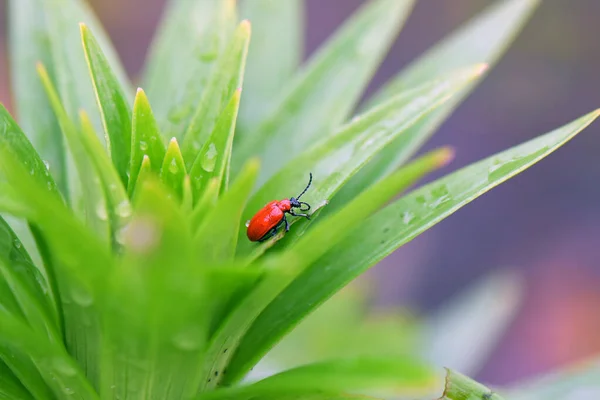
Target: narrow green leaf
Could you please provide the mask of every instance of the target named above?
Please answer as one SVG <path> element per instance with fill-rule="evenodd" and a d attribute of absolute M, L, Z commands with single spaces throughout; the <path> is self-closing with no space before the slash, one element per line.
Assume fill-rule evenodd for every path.
<path fill-rule="evenodd" d="M 0 344 L 7 346 L 12 346 L 22 353 L 28 355 L 52 390 L 54 396 L 41 398 L 72 399 L 74 395 L 80 398 L 93 400 L 99 398 L 89 382 L 77 364 L 69 355 L 61 344 L 46 340 L 43 336 L 35 332 L 24 322 L 19 320 L 0 308 Z"/>
<path fill-rule="evenodd" d="M 480 369 L 484 366 L 513 321 L 521 307 L 524 293 L 524 281 L 512 271 L 501 270 L 487 276 L 481 281 L 460 293 L 457 297 L 446 303 L 423 321 L 423 331 L 420 338 L 422 342 L 421 348 L 423 357 L 436 365 L 449 365 L 471 375 L 479 373 Z"/>
<path fill-rule="evenodd" d="M 10 52 L 9 58 L 11 75 L 10 79 L 15 109 L 20 120 L 20 124 L 35 148 L 39 151 L 40 156 L 52 167 L 52 174 L 62 195 L 68 198 L 68 173 L 66 169 L 66 157 L 61 131 L 37 76 L 35 66 L 38 61 L 50 65 L 52 57 L 48 35 L 40 33 L 40 28 L 46 25 L 43 9 L 39 4 L 39 0 L 9 0 L 8 5 L 8 44 Z"/>
<path fill-rule="evenodd" d="M 118 233 L 128 222 L 131 215 L 131 206 L 125 189 L 116 169 L 99 141 L 87 113 L 80 111 L 81 139 L 88 155 L 91 161 L 94 165 L 100 181 L 103 186 L 108 218 L 110 222 L 112 234 L 111 236 L 113 247 L 118 247 L 117 239 Z"/>
<path fill-rule="evenodd" d="M 243 215 L 244 220 L 248 220 L 263 206 L 274 199 L 288 198 L 297 195 L 306 181 L 309 172 L 313 172 L 314 180 L 309 191 L 304 195 L 303 200 L 311 204 L 330 199 L 349 178 L 353 175 L 373 156 L 408 129 L 413 124 L 447 100 L 472 79 L 482 72 L 483 66 L 476 66 L 426 85 L 420 88 L 400 95 L 342 127 L 334 136 L 326 138 L 295 158 L 289 160 L 287 164 L 273 176 L 253 195 Z M 245 255 L 249 253 L 255 244 L 246 241 L 240 243 L 238 254 Z M 303 224 L 290 235 L 286 235 L 288 241 L 301 235 L 309 224 Z"/>
<path fill-rule="evenodd" d="M 70 191 L 77 191 L 77 187 L 69 187 L 77 184 L 69 172 L 69 157 L 61 139 L 58 124 L 53 118 L 41 85 L 36 77 L 35 64 L 41 61 L 48 67 L 52 79 L 56 81 L 62 102 L 71 119 L 76 120 L 78 109 L 83 108 L 93 112 L 92 118 L 97 129 L 101 127 L 99 117 L 95 110 L 95 101 L 92 86 L 88 84 L 89 76 L 82 49 L 80 34 L 76 24 L 83 22 L 89 25 L 97 34 L 100 43 L 123 85 L 128 85 L 126 76 L 107 37 L 85 0 L 9 0 L 10 17 L 10 30 L 11 58 L 15 62 L 11 65 L 15 77 L 13 91 L 17 97 L 17 108 L 19 116 L 36 147 L 51 166 L 63 195 L 70 202 Z"/>
<path fill-rule="evenodd" d="M 221 389 L 203 394 L 200 399 L 243 398 L 253 398 L 262 394 L 291 392 L 300 394 L 320 391 L 327 392 L 353 392 L 384 391 L 396 395 L 413 395 L 417 392 L 430 392 L 437 382 L 439 376 L 434 370 L 415 359 L 397 357 L 391 358 L 363 358 L 327 361 L 297 367 L 274 375 L 248 386 Z"/>
<path fill-rule="evenodd" d="M 255 359 L 266 350 L 300 319 L 340 289 L 390 253 L 486 192 L 534 164 L 564 144 L 600 115 L 600 111 L 595 111 L 554 131 L 474 164 L 413 191 L 365 220 L 362 224 L 330 249 L 299 276 L 269 306 L 254 323 L 245 338 L 229 368 L 231 378 L 239 374 L 234 370 L 246 371 Z M 312 253 L 320 246 L 299 241 L 292 251 L 310 248 Z M 338 213 L 345 212 L 355 200 Z M 382 183 L 377 183 L 367 194 Z M 315 229 L 325 229 L 318 224 Z M 300 260 L 305 262 L 306 253 Z"/>
<path fill-rule="evenodd" d="M 240 102 L 241 89 L 237 89 L 234 93 L 226 108 L 222 112 L 212 133 L 199 152 L 190 170 L 190 174 L 194 198 L 201 198 L 210 180 L 216 178 L 219 183 L 220 192 L 227 190 L 229 175 L 229 170 L 237 113 Z"/>
<path fill-rule="evenodd" d="M 253 36 L 249 49 L 245 74 L 243 100 L 241 105 L 238 126 L 238 130 L 247 132 L 256 129 L 265 116 L 277 105 L 276 101 L 290 80 L 300 63 L 303 55 L 304 5 L 301 0 L 254 0 L 241 2 L 241 17 L 248 20 L 253 24 Z"/>
<path fill-rule="evenodd" d="M 261 125 L 243 137 L 236 149 L 234 167 L 239 168 L 245 160 L 252 156 L 259 156 L 263 160 L 268 160 L 270 169 L 261 171 L 261 180 L 268 178 L 282 167 L 290 158 L 294 158 L 308 148 L 315 140 L 332 135 L 336 129 L 350 114 L 402 26 L 412 7 L 413 0 L 376 0 L 367 3 L 349 19 L 329 41 L 317 52 L 289 86 L 277 103 L 278 107 L 274 109 Z"/>
<path fill-rule="evenodd" d="M 154 174 L 155 177 L 156 175 L 153 170 L 150 159 L 147 155 L 144 155 L 142 161 L 137 177 L 137 181 L 134 187 L 138 187 L 138 185 L 143 185 L 144 181 Z M 138 193 L 134 190 L 134 194 Z"/>
<path fill-rule="evenodd" d="M 29 174 L 37 181 L 41 184 L 47 187 L 50 192 L 58 195 L 56 185 L 46 166 L 21 129 L 10 115 L 4 106 L 0 103 L 0 145 L 21 161 L 24 167 L 29 169 Z"/>
<path fill-rule="evenodd" d="M 38 245 L 44 245 L 43 254 L 47 254 L 53 268 L 52 273 L 58 285 L 64 318 L 66 341 L 69 352 L 80 364 L 92 382 L 96 384 L 98 377 L 98 351 L 100 326 L 94 304 L 97 288 L 102 286 L 106 278 L 106 271 L 112 268 L 112 259 L 108 250 L 90 230 L 86 229 L 52 191 L 37 182 L 10 153 L 0 148 L 0 167 L 10 186 L 30 211 L 28 218 L 36 229 L 34 234 L 38 240 Z"/>
<path fill-rule="evenodd" d="M 202 196 L 197 200 L 191 216 L 191 221 L 192 231 L 196 231 L 201 224 L 204 218 L 212 209 L 216 204 L 219 197 L 219 191 L 221 183 L 218 179 L 214 178 L 209 180 L 204 191 Z"/>
<path fill-rule="evenodd" d="M 418 58 L 387 84 L 368 102 L 368 106 L 379 104 L 399 93 L 459 68 L 464 68 L 475 63 L 483 62 L 492 66 L 497 62 L 537 7 L 539 0 L 504 0 L 493 3 L 488 9 L 435 46 L 422 56 Z M 335 198 L 334 208 L 342 206 L 360 192 L 407 161 L 441 125 L 471 92 L 482 79 L 476 79 L 448 102 L 410 128 L 402 137 L 392 142 L 343 188 Z"/>
<path fill-rule="evenodd" d="M 124 255 L 120 267 L 114 271 L 103 305 L 105 326 L 103 359 L 106 370 L 111 372 L 103 375 L 101 391 L 117 398 L 140 397 L 146 399 L 188 398 L 195 393 L 200 377 L 197 367 L 200 361 L 208 327 L 208 315 L 204 307 L 207 301 L 205 271 L 194 262 L 194 250 L 188 224 L 176 203 L 157 179 L 146 179 L 142 185 L 137 187 L 133 218 L 121 237 L 124 248 Z"/>
<path fill-rule="evenodd" d="M 107 208 L 103 189 L 97 171 L 90 159 L 90 155 L 82 142 L 82 135 L 67 114 L 61 103 L 58 95 L 44 67 L 38 63 L 38 73 L 50 102 L 59 122 L 62 132 L 69 147 L 77 170 L 77 174 L 80 181 L 78 187 L 82 188 L 81 199 L 72 199 L 77 202 L 81 201 L 81 208 L 73 207 L 78 215 L 103 241 L 110 242 L 110 226 L 108 221 Z"/>
<path fill-rule="evenodd" d="M 226 382 L 233 382 L 245 373 L 290 329 L 306 314 L 297 314 L 298 310 L 309 311 L 317 305 L 314 301 L 305 301 L 315 296 L 335 281 L 320 282 L 321 286 L 317 288 L 312 285 L 309 292 L 305 292 L 309 286 L 298 286 L 294 280 L 306 280 L 304 270 L 312 271 L 311 265 L 320 257 L 361 223 L 364 219 L 383 205 L 399 192 L 430 172 L 446 164 L 452 158 L 452 153 L 446 148 L 424 156 L 393 174 L 356 198 L 346 207 L 317 225 L 298 240 L 296 245 L 282 254 L 275 264 L 285 268 L 289 275 L 277 282 L 267 282 L 257 291 L 262 303 L 267 298 L 266 304 L 251 304 L 252 310 L 245 313 L 256 313 L 256 308 L 265 307 L 264 311 L 255 319 L 241 341 L 237 350 L 229 362 Z M 341 287 L 336 287 L 335 291 L 328 292 L 328 296 L 318 299 L 320 304 Z M 317 264 L 327 270 L 327 265 Z M 313 277 L 312 273 L 309 279 L 322 279 Z M 270 300 L 268 293 L 273 294 Z M 291 283 L 290 287 L 283 289 Z"/>
<path fill-rule="evenodd" d="M 172 190 L 180 201 L 183 197 L 183 186 L 186 175 L 186 170 L 184 160 L 176 138 L 172 138 L 168 146 L 161 168 L 160 175 L 163 183 Z"/>
<path fill-rule="evenodd" d="M 21 242 L 6 222 L 0 217 L 0 277 L 2 277 L 2 283 L 7 285 L 7 290 L 2 290 L 0 297 L 12 294 L 24 317 L 32 328 L 44 333 L 49 337 L 56 339 L 60 337 L 60 327 L 59 318 L 45 278 L 36 267 L 23 247 Z M 4 301 L 0 300 L 3 306 L 7 306 Z"/>
<path fill-rule="evenodd" d="M 164 17 L 153 41 L 146 67 L 142 86 L 146 89 L 153 102 L 154 111 L 163 133 L 181 138 L 188 125 L 197 104 L 202 95 L 209 77 L 214 67 L 225 52 L 225 47 L 236 24 L 236 0 L 205 0 L 201 1 L 171 0 L 167 2 Z M 173 66 L 177 66 L 177 73 L 173 73 Z"/>
<path fill-rule="evenodd" d="M 203 221 L 195 236 L 194 242 L 203 261 L 211 264 L 223 263 L 233 261 L 241 225 L 241 215 L 247 199 L 253 188 L 259 169 L 259 161 L 255 159 L 248 163 L 230 190 L 225 193 Z"/>
<path fill-rule="evenodd" d="M 239 101 L 240 93 L 236 93 L 242 86 L 245 63 L 251 32 L 249 21 L 242 21 L 239 25 L 227 47 L 227 51 L 219 60 L 213 72 L 209 77 L 206 87 L 190 121 L 183 140 L 182 151 L 188 167 L 192 166 L 197 157 L 202 156 L 201 151 L 205 145 L 210 146 L 210 140 L 216 140 L 218 135 L 223 135 L 227 137 L 228 148 L 233 138 L 233 131 L 235 120 L 237 116 L 237 105 L 231 111 L 231 128 L 227 129 L 226 121 L 223 121 L 223 126 L 215 132 L 211 139 L 210 135 L 215 129 L 218 120 L 231 98 L 237 96 Z M 227 113 L 222 115 L 224 120 L 228 118 Z M 229 154 L 223 154 L 229 160 Z M 226 147 L 223 151 L 227 151 Z"/>
<path fill-rule="evenodd" d="M 44 163 L 24 134 L 5 108 L 0 103 L 0 147 L 9 152 L 15 157 L 19 159 L 24 167 L 28 169 L 30 176 L 47 190 L 50 195 L 59 198 L 60 196 L 56 185 Z M 31 215 L 32 211 L 30 207 L 24 204 L 12 188 L 8 187 L 0 190 L 2 194 L 0 202 L 6 211 L 17 211 L 18 216 Z M 58 295 L 56 291 L 56 283 L 53 278 L 54 274 L 48 267 L 48 263 L 38 265 L 42 274 L 47 278 L 49 290 L 48 295 L 52 300 L 52 306 L 54 310 L 58 310 Z"/>
<path fill-rule="evenodd" d="M 5 341 L 0 337 L 0 357 L 6 365 L 23 385 L 32 395 L 34 399 L 49 399 L 53 398 L 52 390 L 46 383 L 28 353 L 17 350 L 14 345 L 7 345 Z M 7 311 L 0 308 L 0 313 Z"/>
<path fill-rule="evenodd" d="M 35 400 L 32 395 L 23 385 L 6 364 L 0 361 L 0 400 Z"/>
<path fill-rule="evenodd" d="M 131 141 L 132 115 L 125 89 L 120 83 L 110 65 L 99 44 L 85 24 L 80 24 L 81 34 L 85 55 L 101 115 L 107 142 L 111 157 L 115 166 L 124 185 L 127 186 L 131 151 Z"/>
<path fill-rule="evenodd" d="M 447 372 L 444 391 L 440 400 L 471 400 L 475 399 L 496 400 L 502 400 L 503 398 L 499 395 L 483 385 L 475 381 L 468 377 L 453 370 L 447 369 Z"/>
<path fill-rule="evenodd" d="M 130 167 L 130 178 L 128 190 L 130 196 L 132 195 L 144 155 L 149 158 L 150 166 L 154 166 L 154 170 L 158 175 L 160 172 L 160 168 L 165 157 L 165 146 L 163 142 L 149 102 L 144 91 L 139 87 L 134 102 L 132 128 L 132 143 Z"/>

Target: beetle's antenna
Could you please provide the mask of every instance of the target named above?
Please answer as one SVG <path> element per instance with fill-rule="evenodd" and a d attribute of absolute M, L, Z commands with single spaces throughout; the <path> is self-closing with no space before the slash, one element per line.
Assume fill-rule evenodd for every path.
<path fill-rule="evenodd" d="M 309 181 L 306 187 L 296 199 L 300 199 L 301 196 L 307 191 L 310 186 L 312 182 L 312 173 L 309 173 Z"/>

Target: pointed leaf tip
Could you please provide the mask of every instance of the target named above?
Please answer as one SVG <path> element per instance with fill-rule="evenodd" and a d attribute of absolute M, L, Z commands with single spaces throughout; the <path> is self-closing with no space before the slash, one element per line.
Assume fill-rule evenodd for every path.
<path fill-rule="evenodd" d="M 250 32 L 251 34 L 251 23 L 249 20 L 245 19 L 240 22 L 239 27 L 249 34 Z"/>
<path fill-rule="evenodd" d="M 442 148 L 436 152 L 435 157 L 437 162 L 436 162 L 439 167 L 442 167 L 447 165 L 453 161 L 455 157 L 455 149 L 451 147 L 444 147 Z"/>

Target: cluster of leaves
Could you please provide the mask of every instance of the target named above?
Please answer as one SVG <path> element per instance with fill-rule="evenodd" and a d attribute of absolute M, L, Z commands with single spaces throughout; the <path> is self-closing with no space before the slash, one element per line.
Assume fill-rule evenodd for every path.
<path fill-rule="evenodd" d="M 406 162 L 484 75 L 487 64 L 493 64 L 536 6 L 536 0 L 509 0 L 498 3 L 403 70 L 351 118 L 363 91 L 412 8 L 413 0 L 375 0 L 364 4 L 306 64 L 300 66 L 301 1 L 256 0 L 243 3 L 240 14 L 254 23 L 254 45 L 250 45 L 250 22 L 240 21 L 234 0 L 171 1 L 151 51 L 141 86 L 135 94 L 101 28 L 81 0 L 10 0 L 9 13 L 12 81 L 19 126 L 3 106 L 0 111 L 0 209 L 3 213 L 0 260 L 0 398 L 33 399 L 168 399 L 343 399 L 366 390 L 392 389 L 403 393 L 428 388 L 438 374 L 415 357 L 365 357 L 317 362 L 294 368 L 248 385 L 237 384 L 274 344 L 319 305 L 379 260 L 466 204 L 550 154 L 594 120 L 599 112 L 592 112 L 556 130 L 430 183 L 395 201 L 390 200 L 426 174 L 448 163 L 452 151 L 442 148 Z M 293 229 L 258 245 L 245 239 L 244 222 L 269 200 L 291 196 L 302 188 L 310 170 L 316 177 L 304 200 L 315 205 L 311 221 L 292 221 Z"/>

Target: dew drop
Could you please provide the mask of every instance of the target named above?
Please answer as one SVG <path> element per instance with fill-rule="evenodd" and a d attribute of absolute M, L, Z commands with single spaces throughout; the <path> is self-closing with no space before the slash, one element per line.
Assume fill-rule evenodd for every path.
<path fill-rule="evenodd" d="M 14 239 L 14 246 L 18 249 L 20 249 L 22 246 L 21 242 L 17 239 Z"/>
<path fill-rule="evenodd" d="M 249 227 L 250 223 L 250 220 L 248 220 L 245 222 L 245 226 L 248 227 Z"/>
<path fill-rule="evenodd" d="M 116 210 L 117 215 L 118 215 L 123 218 L 130 216 L 132 211 L 131 208 L 130 202 L 126 200 L 123 201 L 117 205 Z"/>
<path fill-rule="evenodd" d="M 178 349 L 182 351 L 192 351 L 196 350 L 200 348 L 202 336 L 201 333 L 197 327 L 192 327 L 189 329 L 183 330 L 172 338 L 172 342 L 174 346 Z"/>
<path fill-rule="evenodd" d="M 30 175 L 34 175 L 35 173 L 35 168 L 34 170 L 33 168 L 29 171 Z"/>
<path fill-rule="evenodd" d="M 402 213 L 402 220 L 405 225 L 407 225 L 411 223 L 411 220 L 412 222 L 414 218 L 414 214 L 413 213 L 409 211 L 406 211 Z"/>
<path fill-rule="evenodd" d="M 99 202 L 96 208 L 96 214 L 99 219 L 103 221 L 107 220 L 108 217 L 106 208 L 104 203 L 102 201 L 100 204 Z"/>
<path fill-rule="evenodd" d="M 90 293 L 87 292 L 79 288 L 73 288 L 71 291 L 71 296 L 74 302 L 82 307 L 88 307 L 92 305 L 93 303 L 93 298 Z"/>
<path fill-rule="evenodd" d="M 169 166 L 169 172 L 173 174 L 175 174 L 178 172 L 179 168 L 177 164 L 177 162 L 175 158 L 173 158 L 170 163 Z"/>
<path fill-rule="evenodd" d="M 146 151 L 148 149 L 148 145 L 146 141 L 140 141 L 139 144 L 140 148 L 142 151 Z"/>
<path fill-rule="evenodd" d="M 47 171 L 48 170 L 50 169 L 50 164 L 47 160 L 43 160 L 43 162 Z"/>
<path fill-rule="evenodd" d="M 212 172 L 214 170 L 216 162 L 217 156 L 217 151 L 216 147 L 212 142 L 209 146 L 208 150 L 205 152 L 201 161 L 201 165 L 204 170 L 208 172 Z"/>
<path fill-rule="evenodd" d="M 74 376 L 78 373 L 75 367 L 70 363 L 64 359 L 60 358 L 56 358 L 52 360 L 52 365 L 57 374 L 64 376 L 70 376 L 68 377 Z"/>
<path fill-rule="evenodd" d="M 76 392 L 73 389 L 66 387 L 64 389 L 63 387 L 63 392 L 67 395 L 69 396 L 74 394 Z"/>

